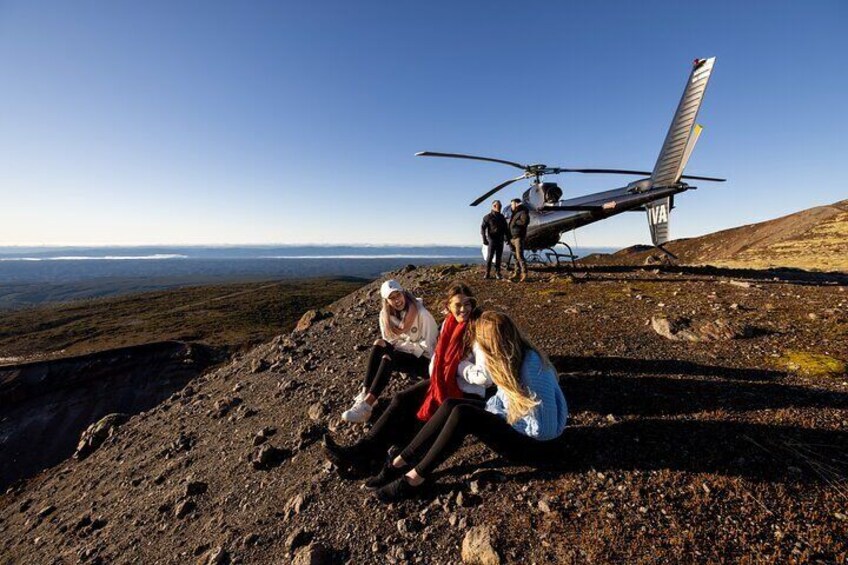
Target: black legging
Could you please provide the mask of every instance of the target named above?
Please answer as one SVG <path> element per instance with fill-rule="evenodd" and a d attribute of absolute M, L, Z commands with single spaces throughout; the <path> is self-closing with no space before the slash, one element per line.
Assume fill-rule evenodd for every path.
<path fill-rule="evenodd" d="M 422 422 L 418 420 L 416 415 L 429 389 L 430 380 L 426 379 L 398 393 L 393 396 L 390 404 L 363 439 L 359 440 L 356 445 L 367 450 L 375 455 L 386 450 L 392 445 L 402 445 L 409 441 L 422 426 Z"/>
<path fill-rule="evenodd" d="M 387 385 L 392 371 L 397 370 L 405 372 L 418 377 L 426 375 L 430 359 L 423 355 L 420 357 L 398 350 L 386 341 L 385 345 L 375 344 L 372 349 L 366 369 L 364 384 L 365 391 L 379 397 Z"/>
<path fill-rule="evenodd" d="M 476 437 L 488 447 L 507 459 L 515 461 L 538 461 L 543 460 L 547 449 L 553 441 L 540 441 L 525 435 L 517 431 L 501 417 L 485 410 L 485 403 L 480 400 L 458 399 L 449 399 L 441 405 L 434 416 L 425 424 L 400 455 L 407 463 L 414 464 L 416 472 L 422 477 L 426 477 L 460 447 L 464 438 L 470 434 Z"/>

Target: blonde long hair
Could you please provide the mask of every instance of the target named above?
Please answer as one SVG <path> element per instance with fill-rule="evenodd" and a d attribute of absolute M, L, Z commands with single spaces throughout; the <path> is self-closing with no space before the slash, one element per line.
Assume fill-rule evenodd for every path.
<path fill-rule="evenodd" d="M 484 355 L 487 369 L 494 382 L 505 394 L 508 400 L 507 413 L 507 421 L 511 425 L 531 412 L 541 402 L 530 392 L 521 384 L 520 370 L 526 354 L 532 350 L 539 355 L 544 365 L 550 365 L 550 361 L 545 354 L 535 347 L 517 326 L 510 317 L 500 312 L 488 311 L 482 313 L 474 324 L 474 339 Z"/>

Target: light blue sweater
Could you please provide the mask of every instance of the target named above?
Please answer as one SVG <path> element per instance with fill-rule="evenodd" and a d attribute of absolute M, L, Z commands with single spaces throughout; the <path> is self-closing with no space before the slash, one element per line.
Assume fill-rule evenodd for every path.
<path fill-rule="evenodd" d="M 520 433 L 541 441 L 553 439 L 559 436 L 565 428 L 568 412 L 566 401 L 558 382 L 556 371 L 553 367 L 544 364 L 537 351 L 529 350 L 525 355 L 520 371 L 520 376 L 523 386 L 541 402 L 528 414 L 513 424 L 513 428 Z M 498 390 L 496 394 L 487 401 L 486 410 L 499 416 L 506 420 L 509 401 L 503 390 Z"/>

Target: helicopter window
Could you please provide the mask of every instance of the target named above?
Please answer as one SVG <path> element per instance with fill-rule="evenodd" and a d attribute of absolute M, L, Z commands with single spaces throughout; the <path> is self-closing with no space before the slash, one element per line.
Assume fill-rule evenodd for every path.
<path fill-rule="evenodd" d="M 546 204 L 555 204 L 559 202 L 562 197 L 563 193 L 556 183 L 544 183 L 543 186 L 544 195 L 544 199 Z"/>

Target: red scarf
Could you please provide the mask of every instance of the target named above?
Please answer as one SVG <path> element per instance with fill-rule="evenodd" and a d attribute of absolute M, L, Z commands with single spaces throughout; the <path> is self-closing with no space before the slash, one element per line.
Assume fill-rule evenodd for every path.
<path fill-rule="evenodd" d="M 444 323 L 435 348 L 433 365 L 428 392 L 417 414 L 417 418 L 421 421 L 428 421 L 445 400 L 451 398 L 462 398 L 462 392 L 457 383 L 457 369 L 465 351 L 464 332 L 466 328 L 466 322 L 459 323 L 453 315 L 449 314 Z"/>

